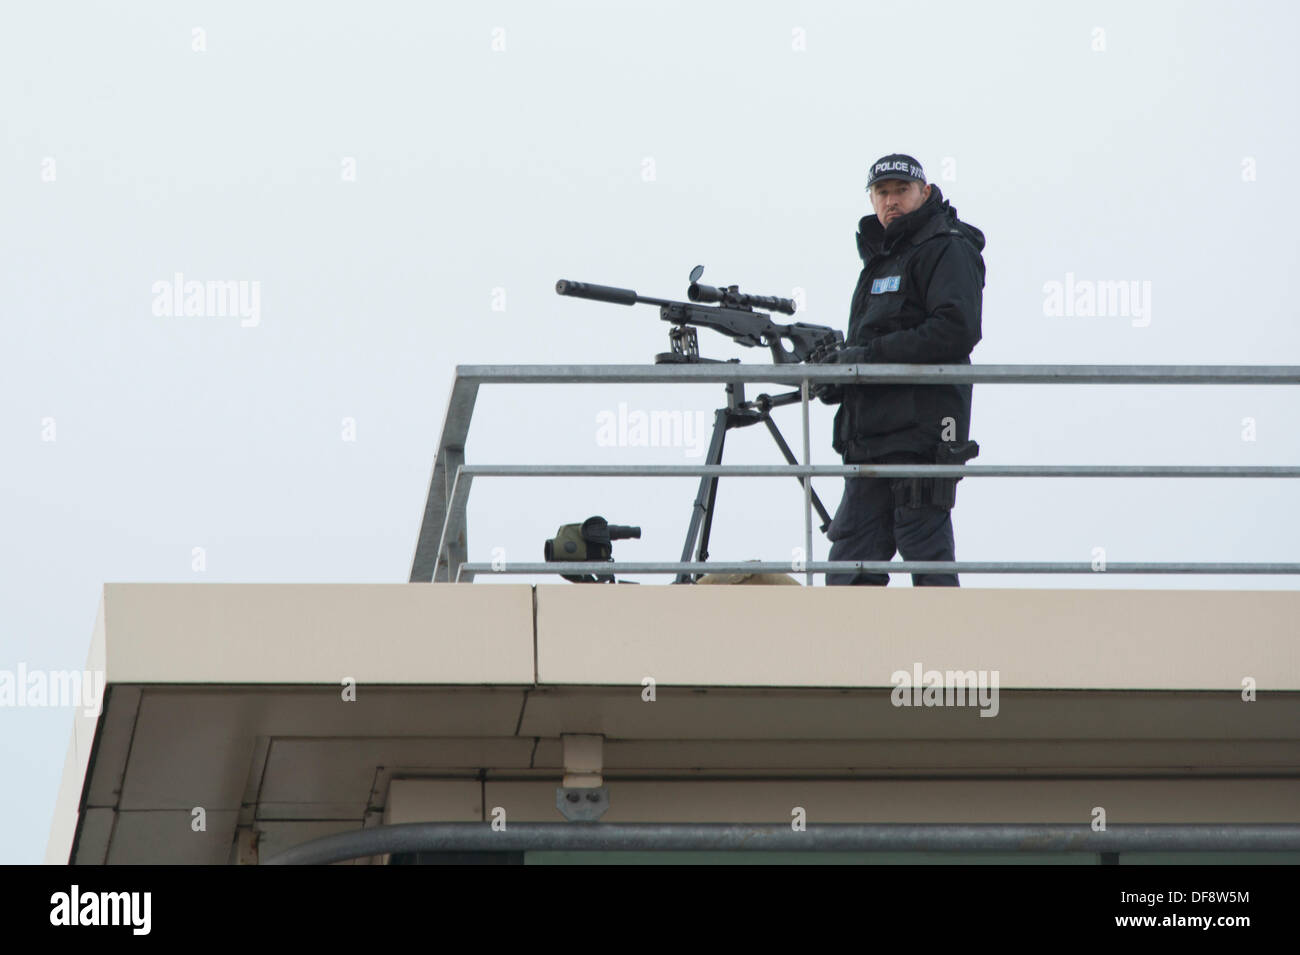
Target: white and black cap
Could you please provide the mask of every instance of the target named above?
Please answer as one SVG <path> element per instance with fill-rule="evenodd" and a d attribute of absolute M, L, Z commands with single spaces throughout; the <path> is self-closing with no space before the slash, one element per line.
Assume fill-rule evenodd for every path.
<path fill-rule="evenodd" d="M 905 154 L 890 154 L 878 160 L 871 165 L 867 186 L 869 190 L 877 181 L 890 180 L 916 181 L 925 184 L 925 175 L 921 164 L 914 158 Z"/>

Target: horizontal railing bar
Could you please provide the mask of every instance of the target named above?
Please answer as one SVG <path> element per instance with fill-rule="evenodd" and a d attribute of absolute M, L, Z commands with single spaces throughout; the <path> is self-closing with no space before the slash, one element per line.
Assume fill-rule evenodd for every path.
<path fill-rule="evenodd" d="M 912 382 L 1014 384 L 1240 384 L 1273 385 L 1300 384 L 1300 366 L 1228 365 L 1185 366 L 1139 365 L 930 365 L 902 364 L 814 365 L 801 364 L 773 365 L 735 363 L 704 363 L 700 364 L 596 365 L 461 365 L 456 368 L 457 377 L 471 384 L 599 383 L 764 382 L 797 386 L 804 380 L 827 383 L 903 383 Z"/>
<path fill-rule="evenodd" d="M 796 563 L 792 561 L 623 562 L 497 562 L 469 562 L 462 565 L 462 570 L 476 574 L 558 574 L 759 573 L 848 573 L 852 572 L 941 574 L 946 573 L 1034 573 L 1057 574 L 1080 573 L 1105 574 L 1300 574 L 1300 563 L 1105 562 L 1104 570 L 1096 569 L 1091 562 L 931 561 L 808 561 Z"/>
<path fill-rule="evenodd" d="M 911 475 L 937 477 L 1179 477 L 1212 478 L 1249 477 L 1300 478 L 1300 466 L 1247 466 L 1007 465 L 860 464 L 844 465 L 526 465 L 477 464 L 462 466 L 461 473 L 471 477 L 624 477 L 628 476 L 667 477 L 697 477 L 701 476 L 754 477 L 822 476 L 829 477 L 898 477 Z"/>

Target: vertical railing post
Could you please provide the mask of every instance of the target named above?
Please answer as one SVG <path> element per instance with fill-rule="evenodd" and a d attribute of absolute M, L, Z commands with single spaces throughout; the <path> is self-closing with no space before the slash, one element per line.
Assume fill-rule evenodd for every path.
<path fill-rule="evenodd" d="M 447 575 L 445 579 L 454 582 L 458 581 L 460 565 L 468 561 L 466 516 L 463 505 L 457 508 L 454 498 L 461 469 L 465 460 L 463 447 L 446 448 L 446 486 L 445 490 L 447 505 L 446 526 L 440 546 L 445 546 Z"/>
<path fill-rule="evenodd" d="M 812 546 L 811 501 L 812 496 L 811 475 L 805 475 L 804 483 L 805 531 L 805 544 L 804 555 L 806 578 L 806 586 L 813 586 L 813 573 L 806 569 L 812 558 L 811 550 Z M 803 462 L 805 466 L 810 466 L 809 380 L 805 377 L 801 383 Z"/>

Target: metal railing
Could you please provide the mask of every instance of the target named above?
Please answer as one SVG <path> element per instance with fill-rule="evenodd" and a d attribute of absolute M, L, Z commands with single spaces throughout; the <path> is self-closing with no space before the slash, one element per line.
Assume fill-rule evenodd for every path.
<path fill-rule="evenodd" d="M 873 464 L 812 466 L 809 431 L 809 397 L 811 384 L 1211 384 L 1300 385 L 1300 366 L 916 365 L 750 365 L 731 363 L 706 364 L 457 366 L 410 576 L 411 581 L 471 581 L 477 573 L 510 574 L 681 574 L 763 572 L 804 572 L 809 586 L 817 573 L 1096 573 L 1091 562 L 847 561 L 500 563 L 473 563 L 468 560 L 466 508 L 472 482 L 478 477 L 707 477 L 797 477 L 804 486 L 805 556 L 812 553 L 812 477 L 1033 477 L 1298 478 L 1300 466 L 1125 466 Z M 467 465 L 463 454 L 479 386 L 487 384 L 716 383 L 739 386 L 756 382 L 800 387 L 803 465 Z M 1298 574 L 1300 563 L 1107 562 L 1106 574 Z"/>

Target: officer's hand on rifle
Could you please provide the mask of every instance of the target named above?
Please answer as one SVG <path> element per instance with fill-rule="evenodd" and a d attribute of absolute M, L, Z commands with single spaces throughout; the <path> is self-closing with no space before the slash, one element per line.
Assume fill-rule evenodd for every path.
<path fill-rule="evenodd" d="M 842 386 L 829 383 L 821 383 L 813 386 L 812 391 L 814 396 L 826 405 L 832 405 L 839 404 L 842 400 Z"/>
<path fill-rule="evenodd" d="M 834 364 L 858 364 L 867 362 L 867 348 L 863 346 L 850 346 L 839 344 L 836 348 L 824 357 L 821 363 Z"/>
<path fill-rule="evenodd" d="M 837 349 L 841 343 L 831 340 L 816 346 L 809 354 L 807 362 L 811 364 L 816 364 L 833 363 L 833 359 L 826 357 Z"/>
<path fill-rule="evenodd" d="M 809 362 L 824 364 L 856 364 L 865 363 L 868 359 L 868 349 L 864 346 L 847 346 L 841 342 L 832 342 L 817 349 L 810 355 Z M 842 385 L 824 383 L 813 387 L 815 396 L 824 403 L 830 405 L 839 403 L 842 399 Z"/>

